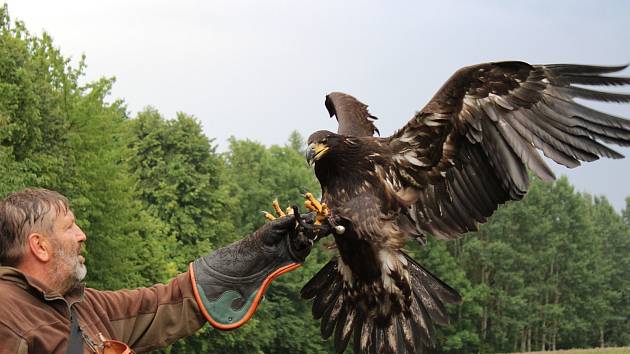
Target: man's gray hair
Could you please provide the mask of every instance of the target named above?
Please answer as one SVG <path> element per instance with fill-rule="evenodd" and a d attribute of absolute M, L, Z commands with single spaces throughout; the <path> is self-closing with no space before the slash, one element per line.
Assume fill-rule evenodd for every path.
<path fill-rule="evenodd" d="M 0 200 L 0 265 L 9 266 L 16 266 L 20 263 L 26 248 L 27 239 L 28 235 L 34 232 L 51 232 L 54 218 L 50 212 L 53 207 L 57 215 L 68 212 L 69 204 L 67 198 L 57 192 L 40 188 L 31 188 L 11 194 L 4 199 Z"/>

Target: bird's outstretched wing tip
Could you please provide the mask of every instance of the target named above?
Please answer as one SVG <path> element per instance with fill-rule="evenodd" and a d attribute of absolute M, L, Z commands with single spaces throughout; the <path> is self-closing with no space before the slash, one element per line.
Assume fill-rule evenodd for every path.
<path fill-rule="evenodd" d="M 341 92 L 334 91 L 326 95 L 325 101 L 325 105 L 331 118 L 335 116 L 339 124 L 338 133 L 342 135 L 359 137 L 364 136 L 373 136 L 378 130 L 372 121 L 377 118 L 370 114 L 367 108 L 368 106 L 351 95 Z"/>

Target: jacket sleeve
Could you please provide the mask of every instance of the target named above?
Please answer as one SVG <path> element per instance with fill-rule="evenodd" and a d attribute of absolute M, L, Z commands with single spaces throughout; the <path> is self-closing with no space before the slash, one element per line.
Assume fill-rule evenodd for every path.
<path fill-rule="evenodd" d="M 115 339 L 127 343 L 136 351 L 145 351 L 168 345 L 180 338 L 190 335 L 203 326 L 206 322 L 197 305 L 193 292 L 189 272 L 177 276 L 166 285 L 160 284 L 150 287 L 131 290 L 109 291 L 100 291 L 87 288 L 84 301 L 89 302 L 101 316 L 105 315 L 111 327 L 109 331 Z"/>
<path fill-rule="evenodd" d="M 28 345 L 25 339 L 20 336 L 14 331 L 3 323 L 0 323 L 0 337 L 1 341 L 0 350 L 0 354 L 28 354 Z"/>

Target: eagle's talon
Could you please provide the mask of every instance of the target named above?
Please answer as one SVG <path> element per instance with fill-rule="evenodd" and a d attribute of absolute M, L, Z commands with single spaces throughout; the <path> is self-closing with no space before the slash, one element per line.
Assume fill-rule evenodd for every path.
<path fill-rule="evenodd" d="M 284 217 L 288 215 L 293 215 L 293 211 L 290 207 L 286 209 L 286 212 L 281 209 L 279 202 L 277 198 L 273 200 L 272 205 L 274 211 L 276 215 L 273 215 L 272 213 L 265 211 L 261 211 L 261 212 L 267 220 L 272 221 L 279 217 Z"/>
<path fill-rule="evenodd" d="M 312 211 L 320 211 L 322 210 L 322 206 L 320 202 L 314 197 L 312 193 L 308 192 L 307 191 L 304 195 L 304 198 L 308 201 L 309 201 L 311 205 L 316 209 Z"/>
<path fill-rule="evenodd" d="M 315 212 L 317 213 L 320 211 L 315 207 L 314 207 L 312 203 L 308 200 L 307 199 L 304 203 L 304 207 L 311 212 Z"/>
<path fill-rule="evenodd" d="M 265 218 L 269 221 L 272 221 L 276 219 L 276 217 L 272 214 L 266 211 L 261 211 L 261 212 Z"/>
<path fill-rule="evenodd" d="M 326 204 L 319 201 L 314 197 L 312 193 L 306 192 L 304 195 L 305 200 L 304 205 L 307 209 L 311 211 L 316 213 L 314 224 L 319 226 L 323 221 L 327 219 L 329 215 L 329 210 Z"/>
<path fill-rule="evenodd" d="M 326 224 L 316 224 L 316 219 L 311 219 L 309 215 L 305 217 L 297 216 L 296 220 L 298 224 L 304 233 L 311 243 L 311 246 L 315 242 L 320 238 L 328 235 L 331 231 L 330 225 Z M 301 215 L 299 211 L 297 206 L 292 206 L 292 213 L 296 215 Z"/>
<path fill-rule="evenodd" d="M 273 207 L 277 215 L 280 217 L 286 216 L 285 212 L 280 207 L 278 199 L 276 197 L 272 203 L 272 207 Z"/>

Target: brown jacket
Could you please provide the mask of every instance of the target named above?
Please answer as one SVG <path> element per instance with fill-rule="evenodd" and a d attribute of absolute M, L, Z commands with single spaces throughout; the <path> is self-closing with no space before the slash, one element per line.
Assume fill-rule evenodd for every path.
<path fill-rule="evenodd" d="M 199 310 L 193 294 L 188 272 L 179 275 L 167 284 L 131 290 L 109 291 L 99 291 L 81 286 L 71 291 L 64 297 L 52 292 L 36 280 L 11 267 L 0 266 L 0 354 L 11 353 L 66 353 L 70 330 L 69 306 L 73 306 L 84 335 L 99 344 L 99 333 L 108 339 L 113 339 L 128 343 L 137 353 L 168 345 L 178 339 L 191 334 L 198 330 L 206 322 Z M 92 352 L 84 342 L 84 351 L 88 353 Z"/>

